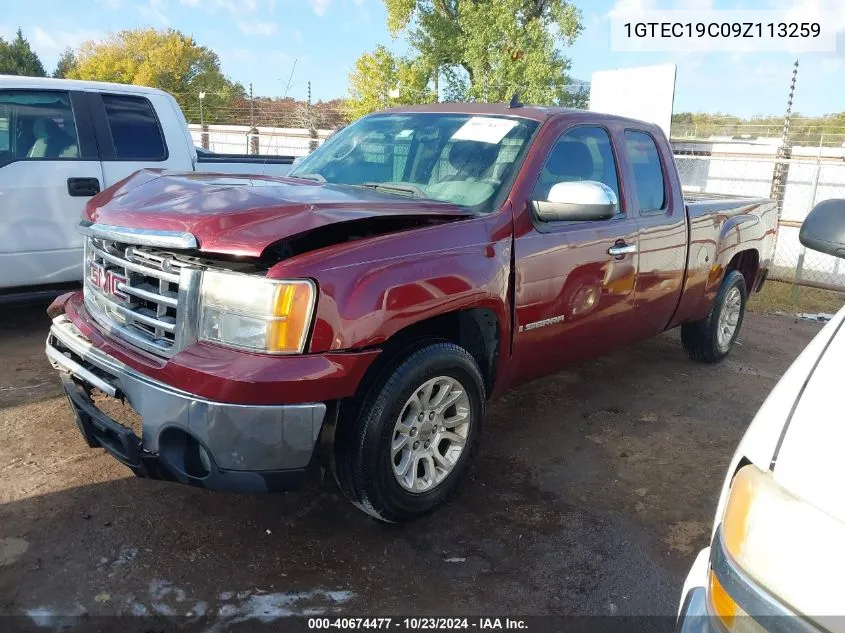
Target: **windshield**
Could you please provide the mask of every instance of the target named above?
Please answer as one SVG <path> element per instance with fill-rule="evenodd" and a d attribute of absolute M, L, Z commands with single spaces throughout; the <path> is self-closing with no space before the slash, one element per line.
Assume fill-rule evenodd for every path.
<path fill-rule="evenodd" d="M 289 175 L 328 183 L 370 187 L 386 193 L 432 199 L 470 207 L 480 211 L 490 211 L 503 184 L 509 181 L 537 125 L 534 121 L 515 118 L 460 114 L 405 113 L 373 115 L 363 118 L 338 132 L 296 166 Z"/>

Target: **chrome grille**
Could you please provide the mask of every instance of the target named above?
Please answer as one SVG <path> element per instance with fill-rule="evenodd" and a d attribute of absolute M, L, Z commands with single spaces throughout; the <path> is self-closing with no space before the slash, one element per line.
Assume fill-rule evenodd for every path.
<path fill-rule="evenodd" d="M 93 318 L 108 331 L 138 347 L 160 355 L 171 356 L 194 340 L 192 321 L 199 270 L 179 261 L 169 253 L 145 246 L 131 245 L 97 237 L 88 237 L 85 248 L 85 303 Z"/>

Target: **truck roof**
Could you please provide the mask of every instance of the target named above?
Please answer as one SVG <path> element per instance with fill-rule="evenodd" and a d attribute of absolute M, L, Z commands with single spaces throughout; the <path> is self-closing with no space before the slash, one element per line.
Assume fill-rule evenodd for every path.
<path fill-rule="evenodd" d="M 125 84 L 80 80 L 35 77 L 8 75 L 0 75 L 0 87 L 5 88 L 39 89 L 46 90 L 74 90 L 118 92 L 132 94 L 168 94 L 163 91 L 155 88 Z"/>
<path fill-rule="evenodd" d="M 430 113 L 447 113 L 481 115 L 492 115 L 518 117 L 542 122 L 553 117 L 564 116 L 589 117 L 589 121 L 617 121 L 628 122 L 639 127 L 656 128 L 653 124 L 642 121 L 621 116 L 580 109 L 557 106 L 527 105 L 511 107 L 506 103 L 448 102 L 402 106 L 387 109 L 379 112 L 386 113 L 401 113 L 405 112 Z"/>

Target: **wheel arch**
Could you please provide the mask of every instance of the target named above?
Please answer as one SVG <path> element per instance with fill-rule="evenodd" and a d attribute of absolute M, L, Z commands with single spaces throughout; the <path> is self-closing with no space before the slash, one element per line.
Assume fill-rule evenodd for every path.
<path fill-rule="evenodd" d="M 747 294 L 750 295 L 755 289 L 760 268 L 760 258 L 759 251 L 755 248 L 749 248 L 735 253 L 725 268 L 725 277 L 731 270 L 737 270 L 742 274 L 745 281 Z"/>
<path fill-rule="evenodd" d="M 484 381 L 485 394 L 488 398 L 496 383 L 499 367 L 500 345 L 502 339 L 500 319 L 492 309 L 481 307 L 475 307 L 445 313 L 416 322 L 398 330 L 386 340 L 382 347 L 382 352 L 370 368 L 359 386 L 359 392 L 365 391 L 387 369 L 392 366 L 401 358 L 428 340 L 447 340 L 467 350 L 477 363 Z"/>

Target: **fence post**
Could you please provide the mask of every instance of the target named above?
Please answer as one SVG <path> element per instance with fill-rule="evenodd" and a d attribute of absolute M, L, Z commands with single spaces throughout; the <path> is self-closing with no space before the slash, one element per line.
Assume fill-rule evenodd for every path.
<path fill-rule="evenodd" d="M 800 293 L 800 284 L 804 260 L 806 252 L 806 248 L 802 245 L 800 249 L 790 295 L 790 299 L 792 303 L 796 302 Z"/>
<path fill-rule="evenodd" d="M 259 130 L 255 127 L 251 127 L 248 133 L 249 147 L 248 153 L 254 155 L 259 154 Z"/>
<path fill-rule="evenodd" d="M 800 282 L 802 278 L 803 267 L 806 254 L 806 247 L 802 244 L 800 249 L 791 291 L 791 300 L 794 304 L 800 295 Z M 814 177 L 812 190 L 810 198 L 810 202 L 807 213 L 809 213 L 815 205 L 816 200 L 821 168 L 821 158 L 823 142 L 823 134 L 820 141 L 817 159 L 817 163 Z"/>

